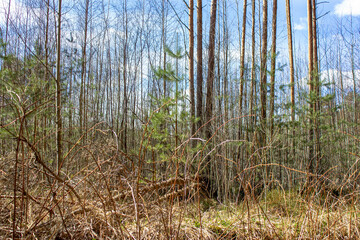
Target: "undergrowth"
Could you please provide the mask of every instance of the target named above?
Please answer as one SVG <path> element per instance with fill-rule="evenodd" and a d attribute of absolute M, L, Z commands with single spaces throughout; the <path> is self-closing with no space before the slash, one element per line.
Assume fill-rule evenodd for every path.
<path fill-rule="evenodd" d="M 148 239 L 289 239 L 356 239 L 360 237 L 359 228 L 358 192 L 354 190 L 341 195 L 330 194 L 337 191 L 319 187 L 308 190 L 306 194 L 297 188 L 285 189 L 280 187 L 272 188 L 264 188 L 260 195 L 249 194 L 237 203 L 222 203 L 207 196 L 200 183 L 194 178 L 173 177 L 169 179 L 152 181 L 144 179 L 138 183 L 135 177 L 127 172 L 125 166 L 104 159 L 97 164 L 85 166 L 79 173 L 68 177 L 67 183 L 73 185 L 81 199 L 81 204 L 67 187 L 48 178 L 35 163 L 29 172 L 29 184 L 25 193 L 17 198 L 17 206 L 25 205 L 22 212 L 17 212 L 16 236 L 20 239 Z M 0 234 L 5 239 L 12 238 L 13 202 L 11 195 L 11 179 L 12 169 L 2 165 L 0 213 Z M 101 152 L 104 156 L 111 156 L 111 150 Z"/>

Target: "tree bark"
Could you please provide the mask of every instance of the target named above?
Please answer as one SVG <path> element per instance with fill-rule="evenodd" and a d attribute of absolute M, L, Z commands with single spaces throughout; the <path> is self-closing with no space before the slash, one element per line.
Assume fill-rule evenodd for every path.
<path fill-rule="evenodd" d="M 59 0 L 58 12 L 57 39 L 57 50 L 56 71 L 56 109 L 57 141 L 57 168 L 58 174 L 60 177 L 60 173 L 63 162 L 62 149 L 62 129 L 61 108 L 61 74 L 60 70 L 61 54 L 61 30 L 62 0 Z"/>
<path fill-rule="evenodd" d="M 208 70 L 207 83 L 206 104 L 206 122 L 210 121 L 213 115 L 212 110 L 213 112 L 213 88 L 214 76 L 215 54 L 215 42 L 216 20 L 216 16 L 217 0 L 212 0 L 211 9 L 210 25 L 209 36 L 209 53 Z M 206 138 L 210 138 L 212 134 L 211 127 L 211 122 L 210 122 L 206 125 L 205 132 Z"/>
<path fill-rule="evenodd" d="M 243 11 L 242 27 L 241 44 L 240 63 L 240 83 L 239 102 L 239 117 L 240 115 L 239 124 L 239 129 L 238 138 L 241 139 L 242 127 L 242 118 L 241 118 L 243 110 L 243 100 L 244 84 L 245 80 L 244 76 L 245 68 L 245 47 L 246 27 L 246 22 L 247 4 L 247 0 L 244 0 Z"/>
<path fill-rule="evenodd" d="M 45 44 L 44 49 L 45 47 L 45 63 L 44 80 L 46 83 L 46 85 L 45 90 L 48 91 L 49 89 L 50 84 L 49 81 L 49 49 L 49 25 L 50 19 L 49 21 L 50 15 L 50 0 L 47 0 L 46 9 L 46 15 L 45 34 Z M 47 147 L 47 142 L 45 141 L 45 137 L 47 134 L 47 130 L 46 132 L 47 126 L 47 116 L 45 113 L 44 117 L 43 136 L 43 149 L 44 153 L 46 153 Z"/>
<path fill-rule="evenodd" d="M 313 36 L 312 15 L 312 0 L 308 0 L 307 3 L 308 26 L 308 66 L 309 74 L 308 72 L 309 82 L 309 99 L 310 97 L 309 106 L 309 160 L 308 169 L 310 173 L 313 173 L 313 168 L 314 148 L 314 142 L 313 144 L 314 136 L 313 121 L 314 109 L 314 105 L 312 97 L 314 91 L 313 76 L 313 42 Z"/>
<path fill-rule="evenodd" d="M 262 39 L 261 60 L 261 70 L 260 68 L 261 74 L 260 80 L 261 82 L 260 90 L 261 112 L 261 117 L 260 115 L 261 123 L 261 131 L 260 147 L 264 147 L 266 144 L 266 125 L 267 119 L 266 121 L 267 112 L 266 114 L 267 104 L 267 35 L 268 31 L 267 27 L 268 15 L 268 2 L 267 0 L 263 0 L 263 16 L 262 23 L 263 27 L 262 32 Z"/>
<path fill-rule="evenodd" d="M 81 69 L 81 81 L 80 90 L 79 105 L 79 109 L 80 129 L 80 135 L 82 134 L 84 125 L 85 103 L 85 87 L 86 67 L 86 54 L 87 42 L 88 22 L 88 18 L 89 0 L 85 0 L 85 12 L 84 33 L 84 43 L 82 47 Z"/>
<path fill-rule="evenodd" d="M 293 159 L 295 156 L 295 126 L 294 128 L 295 120 L 295 93 L 294 72 L 294 66 L 293 53 L 292 32 L 291 13 L 290 4 L 290 0 L 286 0 L 286 12 L 287 24 L 288 44 L 289 58 L 290 76 L 291 96 L 291 111 L 292 131 L 292 151 Z"/>
<path fill-rule="evenodd" d="M 165 27 L 166 29 L 166 25 L 165 20 L 166 22 L 165 15 L 165 0 L 163 0 L 162 3 L 162 38 L 163 56 L 163 69 L 166 70 L 166 50 L 165 52 L 166 44 L 166 32 Z M 166 87 L 166 80 L 167 79 L 163 78 L 163 94 L 165 99 L 166 97 L 166 92 L 167 94 Z"/>
<path fill-rule="evenodd" d="M 255 4 L 255 0 L 252 0 L 252 21 L 251 40 L 252 47 L 251 50 L 251 79 L 249 107 L 249 112 L 252 116 L 254 113 L 253 109 L 254 103 L 254 94 L 256 87 L 256 80 L 255 82 L 256 73 L 255 48 L 256 50 L 255 39 L 255 33 L 256 17 L 255 19 L 256 13 Z M 250 120 L 251 126 L 254 126 L 256 117 L 251 117 Z"/>
<path fill-rule="evenodd" d="M 195 107 L 194 86 L 194 0 L 190 0 L 189 5 L 190 9 L 189 10 L 189 39 L 189 75 L 190 95 L 190 107 L 191 127 L 191 137 L 195 132 Z"/>
<path fill-rule="evenodd" d="M 124 3 L 124 9 L 125 17 L 124 21 L 125 29 L 125 38 L 123 50 L 123 80 L 124 92 L 124 96 L 123 103 L 124 101 L 123 110 L 123 135 L 122 139 L 123 147 L 125 154 L 127 151 L 127 127 L 128 129 L 127 123 L 128 119 L 128 109 L 127 82 L 127 54 L 128 34 L 128 25 L 127 12 L 126 14 L 127 8 L 127 1 L 125 0 Z"/>
<path fill-rule="evenodd" d="M 315 152 L 316 165 L 320 167 L 321 167 L 320 160 L 321 159 L 320 152 L 320 137 L 319 120 L 318 113 L 319 113 L 321 109 L 320 100 L 320 92 L 319 69 L 318 59 L 317 36 L 317 29 L 316 0 L 312 0 L 312 34 L 313 56 L 313 79 L 315 100 L 314 105 L 314 114 L 315 112 L 314 121 L 315 143 Z"/>
<path fill-rule="evenodd" d="M 203 98 L 203 79 L 202 52 L 202 0 L 197 0 L 197 93 L 196 91 L 197 97 L 196 95 L 197 103 L 197 110 L 196 114 L 198 119 L 197 129 L 201 127 L 203 122 L 202 119 L 203 110 L 202 112 L 203 106 L 202 100 Z"/>
<path fill-rule="evenodd" d="M 272 37 L 271 58 L 271 68 L 270 85 L 271 83 L 270 90 L 270 117 L 269 115 L 270 121 L 270 135 L 271 139 L 273 137 L 274 123 L 274 114 L 275 94 L 275 85 L 276 65 L 276 44 L 277 24 L 277 0 L 273 0 L 273 6 L 272 27 Z"/>

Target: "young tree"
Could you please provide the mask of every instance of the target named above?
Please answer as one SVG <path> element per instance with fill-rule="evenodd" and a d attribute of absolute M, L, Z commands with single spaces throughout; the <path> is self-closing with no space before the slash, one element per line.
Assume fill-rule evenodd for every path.
<path fill-rule="evenodd" d="M 166 69 L 166 61 L 167 53 L 165 49 L 166 49 L 166 36 L 167 38 L 166 31 L 166 15 L 165 0 L 162 0 L 162 34 L 161 36 L 162 40 L 163 58 L 163 69 Z M 164 99 L 167 95 L 167 93 L 166 80 L 167 79 L 163 78 L 163 93 Z"/>
<path fill-rule="evenodd" d="M 294 158 L 295 156 L 295 144 L 294 140 L 295 132 L 294 126 L 295 118 L 295 91 L 294 74 L 294 70 L 293 49 L 292 30 L 291 17 L 290 0 L 286 0 L 286 9 L 287 27 L 288 43 L 289 59 L 290 77 L 291 97 L 291 111 L 292 131 L 292 136 L 293 134 L 292 143 L 292 154 Z"/>
<path fill-rule="evenodd" d="M 277 0 L 273 0 L 273 4 L 272 29 L 272 36 L 271 57 L 271 65 L 270 84 L 271 84 L 270 89 L 270 117 L 269 115 L 270 121 L 270 137 L 272 138 L 273 134 L 274 122 L 274 114 L 275 94 L 275 85 L 276 65 L 276 49 L 277 19 Z"/>
<path fill-rule="evenodd" d="M 213 87 L 214 77 L 215 55 L 215 42 L 216 20 L 216 16 L 217 0 L 212 0 L 211 7 L 210 25 L 209 36 L 209 49 L 208 72 L 206 86 L 207 86 L 206 101 L 206 122 L 210 121 L 210 120 L 213 116 Z M 206 127 L 205 130 L 205 134 L 206 138 L 210 138 L 212 134 L 211 127 L 211 122 L 209 122 Z"/>
<path fill-rule="evenodd" d="M 189 5 L 189 34 L 189 75 L 190 95 L 190 115 L 192 123 L 191 124 L 191 134 L 192 136 L 195 132 L 195 120 L 194 122 L 195 116 L 195 106 L 194 85 L 194 0 L 190 0 Z"/>
<path fill-rule="evenodd" d="M 309 74 L 308 72 L 309 82 L 309 94 L 310 98 L 309 105 L 309 156 L 309 163 L 308 167 L 310 173 L 313 173 L 313 160 L 315 155 L 314 150 L 314 142 L 313 144 L 314 136 L 314 127 L 313 129 L 314 123 L 313 119 L 314 111 L 314 103 L 312 99 L 312 96 L 314 91 L 314 87 L 313 80 L 314 82 L 313 73 L 314 69 L 313 46 L 314 48 L 313 41 L 313 33 L 312 8 L 313 8 L 312 4 L 312 0 L 308 0 L 307 3 L 308 26 L 308 68 Z"/>
<path fill-rule="evenodd" d="M 203 123 L 202 118 L 203 110 L 202 112 L 203 106 L 202 100 L 203 98 L 203 71 L 202 60 L 203 56 L 202 51 L 202 0 L 197 0 L 197 92 L 196 90 L 197 97 L 196 95 L 197 103 L 197 110 L 196 115 L 198 119 L 198 123 L 197 127 L 200 128 Z"/>
<path fill-rule="evenodd" d="M 123 88 L 124 93 L 123 102 L 123 118 L 121 126 L 123 127 L 122 136 L 122 142 L 124 151 L 127 152 L 127 132 L 128 124 L 127 126 L 128 116 L 128 110 L 127 81 L 127 58 L 128 38 L 128 26 L 127 5 L 127 1 L 125 0 L 123 4 L 125 17 L 124 18 L 124 22 L 123 22 L 125 30 L 125 36 L 123 50 L 123 84 L 124 90 Z M 165 81 L 164 79 L 164 95 L 165 93 Z M 165 59 L 165 54 L 164 57 Z"/>
<path fill-rule="evenodd" d="M 86 87 L 85 83 L 86 77 L 86 60 L 88 31 L 88 21 L 89 5 L 89 1 L 91 0 L 85 0 L 85 10 L 84 31 L 84 41 L 82 47 L 81 68 L 81 79 L 80 90 L 79 105 L 79 109 L 80 129 L 80 133 L 81 135 L 84 129 L 83 128 L 85 125 L 86 118 L 84 118 L 85 112 L 85 91 Z"/>
<path fill-rule="evenodd" d="M 319 68 L 318 53 L 317 27 L 316 0 L 312 0 L 312 33 L 313 55 L 313 87 L 315 99 L 314 106 L 314 121 L 315 143 L 315 153 L 316 165 L 319 166 L 321 157 L 320 154 L 321 154 L 320 149 L 320 139 L 319 118 L 319 114 L 321 110 L 320 93 Z"/>
<path fill-rule="evenodd" d="M 240 79 L 239 106 L 239 113 L 240 117 L 239 122 L 239 139 L 241 139 L 242 125 L 242 118 L 241 118 L 243 110 L 243 96 L 244 88 L 245 76 L 244 78 L 245 70 L 245 47 L 246 27 L 246 22 L 247 4 L 247 0 L 244 0 L 243 11 L 242 27 L 241 36 L 241 44 L 240 63 Z"/>
<path fill-rule="evenodd" d="M 261 119 L 260 142 L 260 147 L 264 147 L 266 144 L 266 120 L 267 112 L 266 114 L 267 104 L 267 42 L 268 30 L 267 26 L 268 16 L 268 2 L 267 0 L 263 0 L 263 6 L 262 33 L 262 42 L 261 57 L 260 82 L 261 80 L 260 91 L 261 113 L 260 119 Z"/>
<path fill-rule="evenodd" d="M 57 135 L 57 167 L 58 175 L 60 175 L 61 168 L 63 163 L 62 148 L 62 128 L 61 107 L 61 73 L 60 69 L 61 57 L 61 28 L 62 6 L 62 0 L 58 0 L 58 9 L 57 20 L 58 18 L 57 27 L 57 48 L 56 69 L 56 121 L 57 131 L 56 129 Z"/>
<path fill-rule="evenodd" d="M 254 93 L 256 90 L 256 83 L 255 79 L 256 75 L 256 70 L 255 51 L 256 47 L 255 40 L 255 33 L 256 17 L 255 19 L 256 14 L 255 1 L 257 0 L 252 0 L 252 18 L 251 37 L 251 82 L 250 91 L 249 108 L 249 112 L 251 115 L 254 114 L 253 107 L 254 109 Z M 250 122 L 252 126 L 255 124 L 256 117 L 250 117 L 251 121 Z"/>
<path fill-rule="evenodd" d="M 50 0 L 47 0 L 46 5 L 46 13 L 45 32 L 45 41 L 44 45 L 45 53 L 44 74 L 44 82 L 49 83 L 49 70 L 50 72 L 49 65 L 49 38 L 50 12 Z M 45 113 L 43 121 L 43 134 L 44 140 L 47 133 L 46 129 L 47 127 L 47 116 Z M 46 148 L 47 144 L 45 140 L 43 142 L 43 151 L 46 152 Z M 45 92 L 49 90 L 49 84 L 47 84 L 45 88 Z"/>

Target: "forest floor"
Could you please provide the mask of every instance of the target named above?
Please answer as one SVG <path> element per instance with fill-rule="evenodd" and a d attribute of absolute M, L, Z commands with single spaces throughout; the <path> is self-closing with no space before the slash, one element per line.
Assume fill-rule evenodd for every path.
<path fill-rule="evenodd" d="M 330 174 L 314 178 L 314 183 L 309 182 L 306 186 L 285 186 L 268 183 L 261 184 L 261 191 L 246 191 L 238 201 L 219 201 L 209 198 L 203 183 L 194 175 L 185 179 L 176 174 L 157 177 L 156 172 L 145 174 L 151 170 L 147 168 L 140 169 L 131 161 L 127 162 L 113 153 L 114 147 L 106 141 L 102 141 L 94 146 L 92 155 L 87 151 L 75 153 L 81 161 L 70 161 L 64 166 L 60 176 L 50 169 L 51 162 L 46 162 L 45 166 L 40 164 L 44 160 L 35 155 L 7 154 L 0 162 L 0 239 L 48 239 L 52 240 L 81 239 L 195 239 L 360 239 L 360 211 L 358 181 L 358 173 L 349 174 L 338 184 L 330 180 Z M 250 181 L 244 181 L 242 185 L 251 186 Z M 19 165 L 9 164 L 17 161 Z M 142 175 L 136 174 L 143 171 Z M 175 173 L 179 171 L 167 171 Z"/>
<path fill-rule="evenodd" d="M 295 190 L 287 191 L 280 188 L 266 191 L 257 196 L 245 196 L 243 200 L 237 204 L 233 203 L 222 204 L 215 200 L 202 196 L 198 199 L 195 193 L 192 198 L 185 200 L 179 199 L 179 191 L 165 192 L 158 194 L 162 186 L 170 186 L 174 184 L 183 184 L 180 180 L 171 179 L 154 185 L 148 184 L 138 185 L 139 198 L 134 194 L 135 188 L 130 187 L 125 191 L 114 191 L 109 194 L 106 188 L 79 189 L 78 193 L 81 198 L 81 205 L 74 195 L 63 189 L 63 195 L 54 198 L 46 195 L 44 190 L 34 189 L 29 193 L 17 196 L 17 211 L 14 219 L 14 202 L 8 187 L 1 185 L 0 214 L 0 236 L 4 239 L 12 239 L 14 226 L 16 239 L 158 239 L 332 239 L 359 239 L 360 214 L 357 194 L 353 192 L 339 196 L 332 191 L 312 191 L 305 194 Z M 12 225 L 15 218 L 17 225 Z M 36 185 L 41 186 L 41 182 Z"/>

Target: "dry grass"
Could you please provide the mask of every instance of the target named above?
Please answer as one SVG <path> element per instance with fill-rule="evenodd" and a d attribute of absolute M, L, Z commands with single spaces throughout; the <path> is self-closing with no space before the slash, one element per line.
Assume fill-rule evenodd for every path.
<path fill-rule="evenodd" d="M 356 179 L 356 173 L 337 186 L 331 186 L 319 180 L 313 185 L 309 184 L 306 191 L 297 191 L 294 187 L 285 191 L 280 184 L 276 187 L 267 184 L 260 195 L 246 194 L 238 205 L 232 203 L 222 204 L 206 197 L 204 186 L 195 176 L 185 178 L 178 176 L 176 164 L 167 164 L 168 175 L 159 179 L 151 170 L 152 163 L 145 164 L 142 152 L 132 156 L 119 151 L 117 145 L 108 134 L 103 133 L 103 140 L 75 146 L 68 156 L 61 176 L 53 176 L 39 164 L 39 160 L 30 151 L 18 154 L 19 166 L 16 175 L 13 165 L 16 153 L 11 153 L 1 159 L 0 174 L 0 236 L 4 239 L 10 239 L 14 237 L 18 239 L 183 239 L 354 239 L 360 239 L 358 191 L 351 185 Z M 14 183 L 15 175 L 17 180 L 16 197 L 14 199 Z M 47 164 L 51 164 L 48 159 L 39 159 Z"/>
<path fill-rule="evenodd" d="M 26 194 L 21 195 L 19 190 L 17 198 L 16 237 L 24 239 L 212 239 L 356 239 L 360 237 L 359 228 L 358 191 L 353 191 L 342 196 L 335 196 L 324 190 L 312 191 L 306 195 L 294 190 L 272 189 L 259 196 L 246 196 L 240 204 L 221 204 L 202 195 L 199 202 L 197 197 L 198 183 L 190 179 L 186 180 L 175 177 L 165 180 L 139 182 L 131 175 L 115 176 L 123 166 L 113 164 L 106 166 L 109 162 L 104 161 L 101 168 L 88 166 L 86 170 L 67 181 L 74 186 L 81 199 L 81 205 L 69 190 L 59 183 L 49 181 L 35 170 L 29 176 L 29 183 Z M 2 173 L 0 211 L 0 234 L 5 239 L 12 238 L 13 206 L 11 167 Z M 183 192 L 186 187 L 186 199 Z"/>
<path fill-rule="evenodd" d="M 240 206 L 228 205 L 213 205 L 206 211 L 202 212 L 202 221 L 200 225 L 197 210 L 197 205 L 193 203 L 178 203 L 170 209 L 169 204 L 145 206 L 140 221 L 140 228 L 137 225 L 134 215 L 125 215 L 124 212 L 131 213 L 132 205 L 118 204 L 119 211 L 106 211 L 97 205 L 96 201 L 92 202 L 88 199 L 85 215 L 78 205 L 78 209 L 64 213 L 64 219 L 58 216 L 44 218 L 37 226 L 29 229 L 23 237 L 27 239 L 138 239 L 139 235 L 138 230 L 139 228 L 141 239 L 197 239 L 201 238 L 206 239 L 359 239 L 359 215 L 356 207 L 345 204 L 333 210 L 311 204 L 303 211 L 284 207 L 279 203 L 268 206 L 267 212 L 261 213 L 261 205 L 251 204 L 250 214 Z M 1 212 L 1 225 L 0 234 L 5 237 L 11 238 L 11 216 L 9 207 L 4 206 L 4 201 L 2 201 Z M 33 226 L 36 219 L 30 218 L 27 226 Z M 39 211 L 34 209 L 33 213 Z"/>

